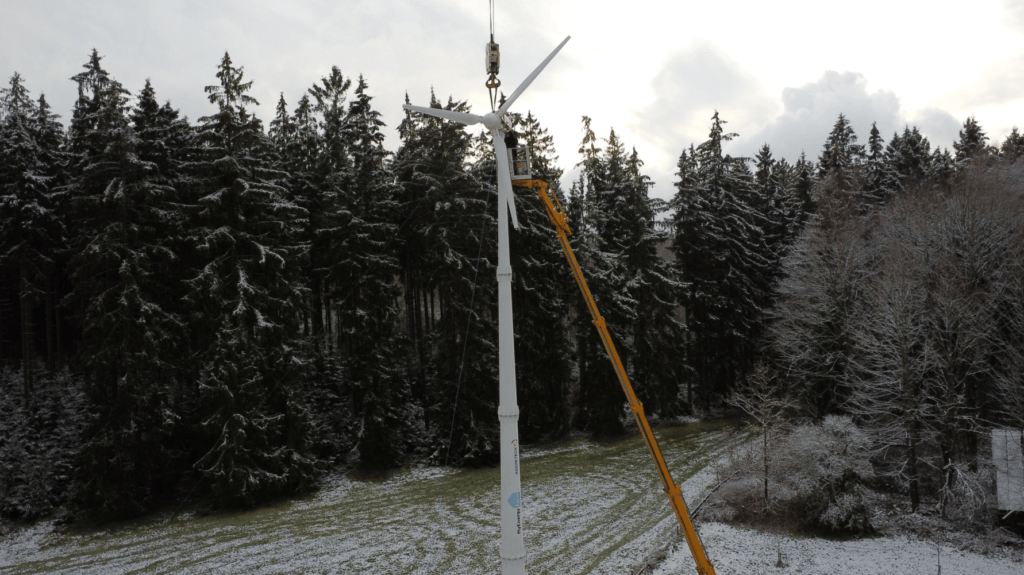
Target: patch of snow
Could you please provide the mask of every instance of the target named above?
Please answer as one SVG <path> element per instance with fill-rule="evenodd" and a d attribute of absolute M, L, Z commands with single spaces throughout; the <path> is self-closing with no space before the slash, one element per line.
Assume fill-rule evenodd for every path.
<path fill-rule="evenodd" d="M 707 551 L 717 573 L 742 573 L 746 575 L 796 573 L 803 575 L 872 575 L 883 573 L 934 575 L 941 561 L 942 573 L 984 573 L 988 575 L 1019 575 L 1024 572 L 1024 565 L 1007 558 L 994 558 L 903 536 L 890 536 L 841 541 L 813 538 L 795 538 L 734 527 L 719 523 L 705 523 L 698 527 Z M 694 560 L 685 545 L 681 544 L 655 571 L 653 575 L 695 574 Z M 784 567 L 776 567 L 781 550 Z"/>

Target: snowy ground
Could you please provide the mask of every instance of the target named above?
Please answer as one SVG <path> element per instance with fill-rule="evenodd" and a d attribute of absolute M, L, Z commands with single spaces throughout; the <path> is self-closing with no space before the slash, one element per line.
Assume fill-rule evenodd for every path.
<path fill-rule="evenodd" d="M 943 574 L 1021 575 L 1024 571 L 1024 564 L 1007 558 L 995 558 L 975 553 L 961 552 L 953 548 L 903 536 L 880 537 L 845 541 L 837 541 L 814 538 L 797 539 L 733 527 L 717 523 L 705 523 L 700 526 L 700 533 L 717 573 L 746 575 L 796 573 L 803 575 L 875 575 L 881 573 L 907 575 L 937 574 L 940 561 Z M 695 574 L 694 561 L 683 544 L 654 571 L 654 575 Z M 785 567 L 776 567 L 780 548 Z"/>
<path fill-rule="evenodd" d="M 396 474 L 382 482 L 359 481 L 343 476 L 334 477 L 318 494 L 248 512 L 202 516 L 181 516 L 169 523 L 169 513 L 122 525 L 58 532 L 49 523 L 15 531 L 0 539 L 0 574 L 24 573 L 91 574 L 201 572 L 260 574 L 266 573 L 465 574 L 498 573 L 498 469 L 455 470 L 446 477 L 444 511 L 436 507 L 442 476 L 437 468 L 417 468 Z M 523 451 L 524 523 L 527 531 L 528 567 L 531 575 L 624 574 L 670 537 L 675 524 L 642 440 L 637 436 L 607 444 L 578 439 Z M 698 471 L 748 437 L 734 432 L 730 424 L 691 424 L 655 430 L 671 470 L 690 498 L 705 488 L 712 475 Z"/>
<path fill-rule="evenodd" d="M 452 471 L 445 480 L 445 504 L 443 512 L 436 505 L 442 477 L 439 469 L 423 467 L 404 471 L 380 482 L 359 481 L 343 476 L 333 477 L 320 492 L 302 500 L 288 501 L 249 512 L 200 516 L 185 514 L 169 523 L 169 514 L 158 514 L 140 521 L 98 529 L 58 530 L 46 523 L 0 536 L 0 575 L 41 573 L 72 574 L 185 573 L 268 574 L 272 573 L 453 574 L 498 573 L 497 469 Z M 523 451 L 523 469 L 529 574 L 533 575 L 628 574 L 676 537 L 677 529 L 640 437 L 605 444 L 578 439 Z M 905 574 L 937 574 L 937 545 L 909 536 L 890 536 L 844 541 L 778 536 L 716 523 L 700 522 L 697 527 L 718 574 L 798 573 L 802 575 Z M 725 425 L 690 425 L 655 430 L 670 467 L 693 508 L 716 479 L 709 463 L 748 438 Z M 956 550 L 952 545 L 941 547 L 942 573 L 1024 574 L 1024 562 Z M 685 544 L 679 544 L 653 572 L 657 575 L 693 574 L 696 569 Z M 776 568 L 780 548 L 785 566 Z"/>
<path fill-rule="evenodd" d="M 878 517 L 874 522 L 881 530 L 881 535 L 860 539 L 836 540 L 813 537 L 796 537 L 718 523 L 698 521 L 697 527 L 708 556 L 718 574 L 740 574 L 747 575 L 797 573 L 804 575 L 874 575 L 879 574 L 920 575 L 983 573 L 987 575 L 1024 575 L 1024 554 L 1014 536 L 1006 537 L 1015 544 L 1014 548 L 1001 548 L 991 543 L 1002 538 L 968 533 L 954 523 L 928 516 L 900 514 L 899 518 Z M 651 571 L 652 575 L 688 575 L 696 573 L 694 561 L 685 543 L 679 541 L 679 532 L 673 532 L 662 541 L 676 541 L 668 551 L 668 555 Z M 685 485 L 689 501 L 699 501 L 696 491 L 713 484 L 713 465 L 692 476 Z M 983 549 L 983 553 L 966 551 L 965 548 Z"/>

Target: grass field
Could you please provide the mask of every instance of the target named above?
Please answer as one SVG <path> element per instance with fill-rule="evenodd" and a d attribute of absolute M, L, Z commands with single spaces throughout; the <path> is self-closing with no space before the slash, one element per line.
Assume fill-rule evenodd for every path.
<path fill-rule="evenodd" d="M 0 540 L 0 574 L 234 573 L 241 574 L 299 573 L 422 574 L 467 574 L 498 573 L 498 468 L 451 470 L 444 479 L 444 501 L 438 504 L 443 472 L 431 466 L 399 470 L 384 480 L 362 480 L 342 475 L 330 477 L 320 491 L 303 499 L 289 500 L 252 511 L 199 516 L 183 513 L 169 523 L 170 512 L 104 528 L 55 531 L 50 523 L 15 531 Z M 528 570 L 532 575 L 622 574 L 665 541 L 675 523 L 642 440 L 637 434 L 612 443 L 575 439 L 539 447 L 523 446 L 524 525 L 527 534 Z M 747 437 L 728 423 L 693 423 L 655 429 L 674 479 L 681 483 Z M 693 497 L 701 486 L 685 485 L 684 494 Z"/>

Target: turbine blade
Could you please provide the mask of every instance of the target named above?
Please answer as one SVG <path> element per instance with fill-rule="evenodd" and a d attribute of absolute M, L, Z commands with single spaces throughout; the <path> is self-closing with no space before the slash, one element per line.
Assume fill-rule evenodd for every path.
<path fill-rule="evenodd" d="M 428 107 L 413 106 L 407 104 L 402 106 L 405 110 L 412 111 L 445 119 L 468 125 L 478 124 L 482 122 L 482 117 L 474 114 Z"/>
<path fill-rule="evenodd" d="M 515 101 L 526 89 L 560 50 L 569 40 L 571 36 L 567 36 L 554 50 L 519 86 L 499 109 L 498 115 L 505 113 Z"/>
<path fill-rule="evenodd" d="M 506 147 L 500 130 L 496 130 L 492 132 L 493 136 L 493 142 L 496 160 L 497 176 L 498 180 L 499 202 L 503 201 L 507 202 L 512 223 L 515 228 L 519 228 L 515 207 L 508 156 L 508 151 Z"/>
<path fill-rule="evenodd" d="M 515 205 L 515 201 L 514 192 L 510 191 L 507 196 L 508 205 L 512 223 L 515 229 L 519 230 L 519 225 Z M 509 184 L 511 188 L 511 180 Z"/>

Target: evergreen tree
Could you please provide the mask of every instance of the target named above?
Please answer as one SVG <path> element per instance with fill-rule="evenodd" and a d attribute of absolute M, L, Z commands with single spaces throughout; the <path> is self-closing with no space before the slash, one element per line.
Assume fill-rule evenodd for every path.
<path fill-rule="evenodd" d="M 64 242 L 65 230 L 61 219 L 54 209 L 53 178 L 53 165 L 45 161 L 51 151 L 37 128 L 37 119 L 49 121 L 45 109 L 41 112 L 25 87 L 19 74 L 15 73 L 10 80 L 10 87 L 0 90 L 0 268 L 18 279 L 17 297 L 19 302 L 22 358 L 22 391 L 24 404 L 30 404 L 33 394 L 35 340 L 33 326 L 33 310 L 36 304 L 47 296 L 47 286 L 56 266 L 54 255 Z M 42 129 L 53 129 L 43 123 Z"/>
<path fill-rule="evenodd" d="M 73 287 L 68 299 L 78 308 L 82 338 L 78 350 L 91 414 L 82 451 L 82 496 L 87 506 L 105 516 L 137 515 L 153 501 L 167 496 L 162 490 L 177 478 L 168 478 L 175 453 L 167 440 L 177 421 L 168 397 L 173 393 L 179 345 L 185 339 L 174 307 L 175 285 L 166 279 L 180 277 L 173 241 L 178 235 L 177 191 L 150 156 L 154 149 L 171 143 L 150 135 L 145 147 L 130 122 L 128 92 L 102 69 L 99 55 L 94 51 L 83 72 L 74 77 L 80 94 L 72 120 L 72 145 L 79 150 L 70 190 L 75 225 L 69 271 Z M 140 116 L 160 112 L 148 81 L 135 112 Z"/>
<path fill-rule="evenodd" d="M 634 323 L 629 333 L 632 339 L 633 355 L 629 365 L 638 396 L 650 412 L 665 415 L 674 415 L 680 412 L 680 383 L 684 378 L 684 365 L 676 359 L 684 343 L 684 327 L 675 314 L 678 304 L 677 298 L 682 286 L 676 279 L 671 264 L 658 253 L 658 246 L 668 240 L 668 234 L 655 228 L 655 217 L 663 208 L 663 201 L 649 198 L 648 191 L 653 184 L 640 170 L 643 164 L 634 148 L 626 162 L 627 176 L 626 196 L 620 205 L 628 232 L 622 256 L 626 267 L 625 288 L 636 303 Z"/>
<path fill-rule="evenodd" d="M 497 418 L 498 402 L 496 284 L 485 279 L 495 272 L 496 240 L 493 206 L 496 196 L 467 168 L 473 140 L 459 125 L 432 118 L 420 118 L 409 113 L 398 129 L 403 142 L 395 157 L 394 170 L 401 187 L 402 221 L 408 220 L 401 237 L 400 259 L 404 274 L 407 325 L 416 350 L 427 424 L 432 437 L 433 459 L 467 465 L 489 464 L 497 460 L 500 439 Z M 467 104 L 450 99 L 443 109 L 468 112 Z M 441 108 L 441 104 L 432 94 L 430 106 Z"/>
<path fill-rule="evenodd" d="M 863 146 L 855 144 L 857 137 L 852 128 L 849 120 L 841 113 L 826 141 L 823 150 L 818 160 L 818 177 L 822 179 L 829 177 L 833 178 L 839 190 L 847 192 L 855 189 L 857 176 L 856 172 L 861 163 L 864 153 Z"/>
<path fill-rule="evenodd" d="M 765 217 L 766 222 L 762 229 L 766 246 L 772 255 L 773 276 L 777 276 L 778 262 L 784 254 L 788 240 L 789 219 L 787 217 L 786 187 L 783 180 L 786 176 L 786 166 L 774 160 L 769 145 L 765 143 L 755 158 L 754 190 L 759 209 Z"/>
<path fill-rule="evenodd" d="M 704 408 L 721 399 L 751 366 L 757 337 L 761 329 L 761 313 L 771 285 L 771 256 L 766 247 L 761 230 L 766 220 L 755 204 L 753 176 L 742 161 L 722 154 L 722 145 L 736 135 L 724 132 L 724 123 L 717 114 L 713 117 L 709 139 L 696 148 L 692 157 L 684 154 L 679 163 L 681 173 L 674 202 L 677 210 L 673 223 L 675 230 L 674 245 L 681 279 L 687 286 L 683 293 L 689 328 L 692 333 L 687 350 L 687 357 L 697 379 L 699 399 Z"/>
<path fill-rule="evenodd" d="M 351 174 L 344 185 L 345 192 L 339 223 L 344 232 L 344 240 L 339 251 L 347 256 L 338 260 L 332 274 L 346 296 L 339 310 L 339 336 L 344 343 L 346 373 L 353 389 L 354 414 L 358 422 L 358 447 L 361 467 L 374 469 L 393 467 L 401 462 L 404 432 L 409 426 L 410 393 L 407 376 L 403 369 L 404 342 L 400 335 L 399 285 L 394 281 L 399 271 L 397 258 L 383 251 L 398 229 L 393 217 L 398 210 L 398 190 L 391 173 L 381 131 L 380 113 L 373 109 L 365 80 L 360 76 L 345 119 L 346 132 L 350 135 Z"/>
<path fill-rule="evenodd" d="M 317 116 L 318 110 L 330 118 L 338 117 L 337 108 L 343 113 L 344 94 L 336 94 L 338 101 L 334 107 L 329 104 L 323 91 L 319 101 L 310 98 L 320 90 L 330 89 L 329 79 L 324 78 L 322 86 L 316 85 L 300 98 L 294 110 L 290 115 L 282 93 L 268 135 L 278 155 L 277 170 L 288 173 L 287 184 L 296 204 L 308 212 L 301 238 L 303 244 L 309 247 L 309 257 L 304 261 L 303 280 L 307 289 L 303 317 L 303 332 L 307 336 L 309 363 L 303 382 L 303 388 L 318 428 L 317 441 L 313 450 L 320 459 L 336 462 L 345 460 L 354 445 L 351 397 L 345 388 L 341 365 L 334 351 L 336 342 L 332 332 L 331 289 L 330 269 L 333 264 L 331 245 L 340 229 L 337 224 L 339 179 L 333 176 L 335 152 L 341 152 L 341 159 L 345 160 L 346 148 L 328 149 L 324 143 L 341 125 L 337 122 L 321 122 Z M 333 76 L 347 91 L 347 82 L 334 67 Z"/>
<path fill-rule="evenodd" d="M 929 163 L 929 170 L 927 176 L 934 183 L 941 186 L 948 187 L 952 182 L 956 169 L 956 164 L 953 156 L 950 152 L 948 148 L 942 148 L 936 147 Z"/>
<path fill-rule="evenodd" d="M 68 155 L 65 150 L 66 140 L 64 127 L 59 121 L 60 116 L 53 113 L 44 95 L 40 94 L 37 102 L 33 128 L 42 169 L 44 175 L 49 178 L 51 208 L 55 213 L 65 231 L 64 236 L 57 242 L 52 254 L 55 261 L 44 279 L 44 317 L 47 355 L 46 368 L 52 373 L 58 369 L 58 362 L 63 366 L 62 308 L 57 305 L 64 290 L 67 255 L 66 234 L 68 209 L 65 202 L 66 196 L 62 191 L 67 182 Z"/>
<path fill-rule="evenodd" d="M 817 213 L 817 205 L 813 197 L 812 191 L 816 182 L 813 163 L 807 160 L 805 155 L 802 151 L 794 167 L 795 178 L 793 184 L 792 198 L 796 208 L 795 228 L 790 235 L 794 237 L 799 234 L 812 214 Z"/>
<path fill-rule="evenodd" d="M 543 205 L 535 190 L 515 187 L 518 228 L 510 230 L 510 255 L 513 272 L 512 287 L 518 398 L 520 409 L 519 431 L 521 440 L 527 442 L 563 436 L 570 431 L 572 380 L 571 341 L 567 319 L 570 304 L 580 297 Z M 518 143 L 530 147 L 532 177 L 549 183 L 551 193 L 564 199 L 560 186 L 562 171 L 556 164 L 558 158 L 552 136 L 529 111 L 526 115 L 512 114 L 512 125 L 518 135 Z M 481 144 L 477 167 L 481 179 L 494 188 L 496 184 L 493 150 L 488 133 L 483 133 L 477 141 Z"/>
<path fill-rule="evenodd" d="M 572 217 L 577 225 L 573 227 L 575 242 L 573 247 L 580 265 L 585 271 L 589 287 L 624 363 L 628 361 L 632 349 L 626 337 L 635 310 L 631 296 L 624 291 L 624 266 L 616 259 L 620 253 L 618 243 L 627 232 L 621 213 L 615 212 L 619 194 L 624 191 L 626 170 L 623 146 L 612 130 L 604 152 L 597 147 L 597 139 L 590 126 L 590 118 L 583 117 L 584 137 L 579 148 L 582 155 L 580 180 L 575 196 Z M 598 436 L 620 436 L 625 430 L 622 422 L 625 400 L 614 370 L 609 368 L 609 360 L 600 339 L 594 336 L 590 314 L 581 298 L 575 304 L 576 331 L 580 389 L 577 426 Z"/>
<path fill-rule="evenodd" d="M 917 129 L 907 126 L 901 136 L 895 134 L 886 149 L 886 158 L 887 162 L 899 181 L 898 188 L 904 190 L 921 183 L 930 172 L 931 152 L 930 142 Z"/>
<path fill-rule="evenodd" d="M 1008 135 L 1001 145 L 1000 152 L 1003 158 L 1012 163 L 1016 161 L 1024 155 L 1024 135 L 1021 134 L 1016 126 L 1014 126 L 1011 133 Z"/>
<path fill-rule="evenodd" d="M 352 161 L 350 148 L 353 136 L 347 122 L 346 98 L 353 80 L 344 76 L 338 67 L 333 66 L 330 74 L 311 87 L 295 112 L 295 121 L 301 133 L 299 139 L 306 154 L 315 158 L 311 175 L 297 196 L 310 215 L 305 237 L 311 247 L 307 270 L 311 298 L 312 333 L 319 346 L 325 341 L 324 335 L 331 330 L 332 298 L 343 297 L 353 285 L 338 277 L 338 265 L 344 266 L 345 258 L 338 259 L 335 254 L 351 254 L 345 246 L 346 233 L 340 222 L 351 218 L 345 197 L 346 183 L 351 180 Z M 319 115 L 319 134 L 314 133 L 311 112 Z M 338 347 L 345 347 L 344 337 L 340 331 L 334 334 Z M 342 321 L 347 310 L 338 310 L 336 321 Z"/>
<path fill-rule="evenodd" d="M 865 170 L 862 192 L 866 204 L 878 206 L 885 204 L 887 200 L 902 191 L 902 183 L 894 170 L 889 156 L 886 152 L 886 146 L 875 123 L 873 123 L 867 146 L 867 154 L 864 169 Z M 896 138 L 894 134 L 894 142 Z"/>
<path fill-rule="evenodd" d="M 980 155 L 986 154 L 988 150 L 987 142 L 989 138 L 973 116 L 964 121 L 963 129 L 959 133 L 959 140 L 953 144 L 955 152 L 955 157 L 958 168 L 962 168 L 973 158 Z"/>
<path fill-rule="evenodd" d="M 299 240 L 307 213 L 292 202 L 290 192 L 279 184 L 288 176 L 272 169 L 272 150 L 259 121 L 248 109 L 259 102 L 247 94 L 253 82 L 243 82 L 244 69 L 235 67 L 226 52 L 218 67 L 219 84 L 206 87 L 210 102 L 219 108 L 215 114 L 202 118 L 197 136 L 203 155 L 194 165 L 203 192 L 190 239 L 196 253 L 196 275 L 187 281 L 188 319 L 196 340 L 194 363 L 199 366 L 199 379 L 201 428 L 210 448 L 194 466 L 205 476 L 218 502 L 252 505 L 274 494 L 301 491 L 312 487 L 317 477 L 317 463 L 311 456 L 312 424 L 298 385 L 299 319 L 304 292 L 300 272 L 305 249 Z"/>

